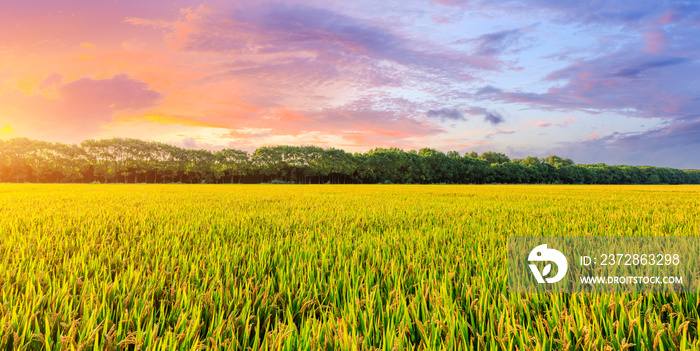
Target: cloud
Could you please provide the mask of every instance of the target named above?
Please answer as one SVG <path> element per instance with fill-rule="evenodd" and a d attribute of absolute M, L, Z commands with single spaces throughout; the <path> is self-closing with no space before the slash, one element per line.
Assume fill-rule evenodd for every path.
<path fill-rule="evenodd" d="M 667 149 L 680 146 L 688 149 L 695 150 L 700 143 L 700 121 L 683 121 L 659 128 L 640 133 L 620 135 L 609 140 L 608 144 L 612 147 L 626 151 L 640 151 L 644 150 L 648 151 L 653 150 Z"/>
<path fill-rule="evenodd" d="M 198 145 L 196 139 L 191 137 L 186 137 L 182 140 L 182 144 L 185 148 L 190 149 L 197 149 L 198 147 Z"/>
<path fill-rule="evenodd" d="M 466 38 L 457 40 L 451 43 L 458 46 L 466 45 L 468 48 L 468 55 L 475 58 L 478 58 L 484 62 L 488 62 L 492 70 L 501 70 L 506 69 L 519 71 L 524 68 L 517 65 L 519 59 L 516 55 L 526 48 L 525 41 L 525 32 L 532 31 L 533 26 L 508 30 L 503 30 L 484 34 L 474 38 Z"/>
<path fill-rule="evenodd" d="M 457 146 L 482 141 L 483 130 L 518 131 L 493 138 L 518 148 L 533 144 L 541 151 L 564 137 L 586 139 L 591 132 L 599 132 L 597 145 L 622 155 L 636 152 L 617 143 L 632 143 L 634 137 L 652 140 L 660 148 L 680 150 L 658 134 L 636 133 L 639 124 L 620 115 L 658 119 L 670 126 L 699 120 L 700 98 L 695 77 L 699 76 L 700 3 L 676 0 L 663 1 L 485 0 L 439 0 L 407 3 L 394 0 L 371 6 L 317 0 L 212 2 L 181 1 L 181 11 L 167 3 L 130 0 L 117 3 L 71 1 L 59 3 L 42 0 L 33 5 L 12 4 L 11 11 L 0 15 L 0 43 L 0 127 L 9 122 L 16 135 L 74 141 L 101 135 L 164 138 L 180 144 L 187 136 L 202 146 L 235 142 L 253 146 L 271 142 L 322 142 L 331 145 L 408 145 L 454 139 Z M 578 110 L 612 118 L 614 123 L 598 129 L 588 127 L 597 122 Z M 543 132 L 553 137 L 528 141 L 526 136 Z M 458 139 L 455 135 L 473 130 L 475 123 L 481 132 Z M 565 127 L 570 123 L 572 114 L 578 116 L 576 128 Z M 606 140 L 613 124 L 620 132 Z M 93 59 L 79 60 L 81 54 L 89 54 Z M 503 145 L 489 143 L 488 147 L 505 149 Z M 545 116 L 535 120 L 534 112 Z"/>
<path fill-rule="evenodd" d="M 488 85 L 478 89 L 475 94 L 476 97 L 482 97 L 486 96 L 495 95 L 497 96 L 503 94 L 503 91 L 500 89 L 490 85 Z"/>
<path fill-rule="evenodd" d="M 469 0 L 432 0 L 433 2 L 446 6 L 454 6 L 461 7 L 468 6 L 468 5 L 473 2 Z"/>
<path fill-rule="evenodd" d="M 614 23 L 635 26 L 642 24 L 647 20 L 662 16 L 668 16 L 667 11 L 671 10 L 670 20 L 680 21 L 684 17 L 697 21 L 700 10 L 700 5 L 691 2 L 681 1 L 670 1 L 663 4 L 655 0 L 641 0 L 632 2 L 611 0 L 595 1 L 557 0 L 514 0 L 500 1 L 478 0 L 432 0 L 433 2 L 444 6 L 461 8 L 466 11 L 476 9 L 483 11 L 497 11 L 508 14 L 512 13 L 535 12 L 541 15 L 543 10 L 548 11 L 550 16 L 554 16 L 560 21 L 566 23 Z"/>
<path fill-rule="evenodd" d="M 269 136 L 272 129 L 270 128 L 263 129 L 261 128 L 245 128 L 241 129 L 230 130 L 229 136 L 235 138 L 243 138 L 248 139 L 265 137 Z"/>
<path fill-rule="evenodd" d="M 497 129 L 497 130 L 487 133 L 484 137 L 485 140 L 493 140 L 494 136 L 497 135 L 506 135 L 515 134 L 516 132 L 517 131 L 509 130 L 503 130 Z"/>
<path fill-rule="evenodd" d="M 265 91 L 262 97 L 268 99 L 276 93 L 286 92 L 290 94 L 303 93 L 308 96 L 317 88 L 333 84 L 340 80 L 344 81 L 348 74 L 349 67 L 335 65 L 330 62 L 320 61 L 308 58 L 288 57 L 268 62 L 252 63 L 233 63 L 226 66 L 231 68 L 225 71 L 216 73 L 204 79 L 204 82 L 208 81 L 213 82 L 218 81 L 235 80 L 255 86 L 256 90 L 268 89 L 271 91 Z M 355 82 L 371 85 L 377 84 L 388 85 L 398 84 L 399 80 L 375 71 L 370 67 L 357 67 Z M 260 104 L 264 106 L 263 102 L 257 102 Z"/>
<path fill-rule="evenodd" d="M 442 121 L 449 120 L 455 121 L 460 120 L 466 120 L 466 118 L 460 110 L 456 109 L 442 108 L 443 109 L 431 110 L 426 111 L 428 117 L 440 118 Z"/>
<path fill-rule="evenodd" d="M 592 133 L 584 141 L 562 143 L 560 147 L 555 148 L 548 152 L 560 155 L 565 155 L 575 160 L 579 163 L 597 163 L 639 165 L 649 165 L 693 169 L 700 169 L 700 162 L 698 162 L 696 150 L 700 147 L 700 121 L 681 121 L 669 125 L 640 132 L 615 132 L 602 136 L 597 133 Z"/>
<path fill-rule="evenodd" d="M 479 115 L 483 116 L 485 122 L 487 122 L 493 125 L 497 125 L 503 123 L 505 120 L 503 116 L 499 112 L 491 110 L 481 107 L 472 107 L 468 109 L 468 113 L 475 115 Z"/>
<path fill-rule="evenodd" d="M 493 111 L 487 111 L 484 116 L 484 120 L 492 124 L 492 125 L 496 125 L 504 122 L 504 118 L 497 112 Z"/>
<path fill-rule="evenodd" d="M 565 117 L 561 118 L 551 118 L 547 121 L 543 121 L 539 120 L 535 121 L 530 121 L 530 123 L 534 125 L 533 129 L 538 129 L 554 127 L 564 127 L 572 124 L 576 121 L 576 117 Z"/>
<path fill-rule="evenodd" d="M 514 50 L 514 46 L 516 46 L 523 35 L 522 31 L 519 29 L 513 29 L 490 33 L 482 35 L 475 39 L 470 40 L 477 45 L 476 55 L 493 56 L 500 55 L 510 50 Z"/>
<path fill-rule="evenodd" d="M 458 65 L 481 69 L 486 64 L 457 53 L 425 43 L 417 43 L 385 27 L 356 19 L 327 9 L 281 3 L 228 11 L 217 11 L 205 6 L 183 10 L 183 17 L 176 22 L 166 23 L 133 18 L 129 19 L 130 23 L 154 25 L 172 30 L 168 37 L 173 47 L 186 51 L 203 52 L 224 52 L 244 54 L 270 55 L 283 53 L 287 54 L 296 53 L 303 56 L 310 56 L 317 60 L 326 60 L 342 64 L 367 58 L 375 60 L 384 60 L 434 73 L 442 73 L 446 70 L 453 71 Z"/>
<path fill-rule="evenodd" d="M 307 110 L 294 110 L 284 107 L 273 107 L 259 111 L 254 117 L 235 120 L 231 119 L 218 127 L 230 129 L 224 136 L 232 138 L 254 140 L 279 140 L 275 137 L 291 136 L 295 138 L 302 135 L 334 135 L 342 138 L 349 143 L 345 145 L 353 146 L 357 143 L 378 143 L 382 145 L 394 145 L 405 144 L 405 139 L 439 135 L 445 131 L 431 120 L 417 113 L 418 105 L 403 99 L 389 99 L 372 96 L 367 96 L 338 106 Z M 185 123 L 184 119 L 169 119 L 175 122 Z"/>
<path fill-rule="evenodd" d="M 156 114 L 135 115 L 128 115 L 117 118 L 118 121 L 123 122 L 146 122 L 162 124 L 172 124 L 191 127 L 224 127 L 215 123 L 198 121 L 190 118 L 175 116 Z"/>
<path fill-rule="evenodd" d="M 614 77 L 635 78 L 641 78 L 644 71 L 654 68 L 671 66 L 684 63 L 691 61 L 687 58 L 681 57 L 673 57 L 667 58 L 662 57 L 658 58 L 652 58 L 651 60 L 644 62 L 640 62 L 634 67 L 629 67 L 623 68 L 612 74 L 610 76 Z"/>
<path fill-rule="evenodd" d="M 171 47 L 184 52 L 223 54 L 248 60 L 249 66 L 244 72 L 228 72 L 232 74 L 256 71 L 276 72 L 281 78 L 299 66 L 316 78 L 314 71 L 325 72 L 324 79 L 343 79 L 379 86 L 388 84 L 396 86 L 410 84 L 434 84 L 469 80 L 474 71 L 486 69 L 498 69 L 495 63 L 427 41 L 418 41 L 376 21 L 372 22 L 355 18 L 329 9 L 282 3 L 272 5 L 263 3 L 258 6 L 241 7 L 227 10 L 216 10 L 206 6 L 184 9 L 179 19 L 171 22 L 156 21 L 137 18 L 128 19 L 129 23 L 156 27 L 165 30 Z"/>
<path fill-rule="evenodd" d="M 388 106 L 383 102 L 370 99 L 362 99 L 343 106 L 318 111 L 316 116 L 312 117 L 313 122 L 306 124 L 307 130 L 330 131 L 340 131 L 344 130 L 363 131 L 366 135 L 379 137 L 384 142 L 391 140 L 396 142 L 407 138 L 437 135 L 445 131 L 428 120 L 423 120 L 418 116 L 414 116 L 411 111 L 412 103 L 399 100 Z"/>
<path fill-rule="evenodd" d="M 700 64 L 685 57 L 659 55 L 620 51 L 595 59 L 575 62 L 564 68 L 549 74 L 544 81 L 554 83 L 565 81 L 563 85 L 553 86 L 543 93 L 537 93 L 513 91 L 509 92 L 489 86 L 476 90 L 474 97 L 496 101 L 530 104 L 534 107 L 552 110 L 576 110 L 594 113 L 609 111 L 629 116 L 674 119 L 695 118 L 700 107 L 699 95 L 689 77 L 700 76 Z"/>
<path fill-rule="evenodd" d="M 38 88 L 48 95 L 56 94 L 58 89 L 59 89 L 63 82 L 64 78 L 61 74 L 51 73 L 49 76 L 39 83 Z"/>
<path fill-rule="evenodd" d="M 135 110 L 153 106 L 162 96 L 159 92 L 150 89 L 147 83 L 131 79 L 125 73 L 108 79 L 97 80 L 90 78 L 84 78 L 65 84 L 58 88 L 59 99 L 57 103 L 68 110 L 77 109 L 82 111 L 77 118 L 86 119 L 99 116 L 110 115 L 115 111 Z"/>
<path fill-rule="evenodd" d="M 234 5 L 227 9 L 216 9 L 206 6 L 184 9 L 175 21 L 129 18 L 128 23 L 164 30 L 166 41 L 175 54 L 203 58 L 200 63 L 207 75 L 181 84 L 197 98 L 197 103 L 208 107 L 206 116 L 185 118 L 235 129 L 271 129 L 269 135 L 298 135 L 311 132 L 343 134 L 343 130 L 361 130 L 371 132 L 360 137 L 365 138 L 375 137 L 398 142 L 400 138 L 428 136 L 445 132 L 429 116 L 452 121 L 467 118 L 436 106 L 421 105 L 418 98 L 407 96 L 404 91 L 414 91 L 435 100 L 444 92 L 471 81 L 473 72 L 498 68 L 496 63 L 430 41 L 420 40 L 382 21 L 363 19 L 330 9 L 286 3 L 273 5 L 261 3 L 253 6 Z M 428 117 L 416 111 L 434 110 Z M 283 109 L 294 112 L 294 120 L 289 113 L 278 113 Z M 159 115 L 181 115 L 174 111 Z M 247 106 L 244 112 L 239 106 Z"/>
<path fill-rule="evenodd" d="M 453 108 L 445 108 L 428 110 L 426 115 L 431 118 L 438 118 L 442 121 L 463 121 L 468 120 L 464 112 L 465 112 L 471 115 L 478 115 L 483 117 L 485 122 L 495 125 L 501 124 L 505 121 L 504 117 L 498 112 L 481 107 L 469 107 L 463 111 Z"/>
<path fill-rule="evenodd" d="M 71 140 L 79 136 L 87 137 L 99 129 L 102 124 L 113 121 L 118 114 L 127 113 L 133 113 L 155 105 L 163 96 L 158 92 L 150 89 L 147 83 L 132 79 L 125 75 L 119 75 L 106 79 L 83 78 L 63 84 L 63 78 L 58 75 L 50 75 L 37 86 L 47 95 L 25 95 L 17 91 L 0 96 L 0 104 L 14 107 L 13 112 L 7 117 L 23 125 L 29 124 L 38 132 L 42 133 L 42 137 L 54 140 Z"/>

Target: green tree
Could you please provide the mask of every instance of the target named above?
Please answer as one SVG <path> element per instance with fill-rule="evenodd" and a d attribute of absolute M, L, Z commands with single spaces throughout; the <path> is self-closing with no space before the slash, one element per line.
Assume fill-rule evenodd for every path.
<path fill-rule="evenodd" d="M 222 158 L 225 173 L 230 177 L 230 183 L 234 183 L 234 177 L 238 177 L 238 183 L 241 183 L 241 178 L 251 170 L 251 164 L 249 154 L 245 151 L 233 149 L 224 149 L 216 153 Z"/>
<path fill-rule="evenodd" d="M 556 167 L 563 166 L 572 166 L 574 163 L 571 159 L 567 158 L 564 159 L 558 156 L 554 155 L 545 158 L 544 161 L 546 163 L 552 165 Z"/>
<path fill-rule="evenodd" d="M 490 164 L 501 164 L 510 162 L 510 161 L 509 157 L 502 153 L 494 152 L 484 152 L 478 157 L 481 159 L 485 161 Z"/>

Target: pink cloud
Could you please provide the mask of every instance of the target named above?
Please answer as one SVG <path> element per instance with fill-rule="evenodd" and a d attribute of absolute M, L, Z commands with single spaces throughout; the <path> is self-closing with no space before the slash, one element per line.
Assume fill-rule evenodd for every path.
<path fill-rule="evenodd" d="M 108 79 L 100 79 L 84 78 L 63 84 L 62 77 L 57 75 L 51 75 L 39 84 L 40 89 L 50 92 L 49 97 L 36 95 L 27 96 L 17 92 L 0 97 L 0 103 L 13 107 L 15 112 L 9 117 L 24 125 L 30 124 L 38 135 L 51 140 L 74 140 L 79 136 L 88 137 L 100 128 L 102 124 L 113 121 L 115 116 L 121 113 L 136 112 L 155 105 L 162 98 L 161 94 L 149 88 L 148 84 L 132 79 L 125 75 L 118 75 Z"/>
<path fill-rule="evenodd" d="M 182 101 L 193 100 L 185 107 L 207 112 L 184 117 L 200 123 L 237 130 L 266 130 L 263 136 L 296 135 L 313 132 L 343 135 L 345 130 L 361 130 L 367 132 L 362 138 L 382 138 L 388 141 L 435 134 L 445 132 L 431 120 L 420 115 L 422 109 L 410 101 L 401 101 L 380 90 L 413 87 L 425 90 L 432 87 L 437 92 L 446 84 L 465 81 L 469 70 L 478 69 L 478 63 L 475 59 L 423 43 L 416 43 L 387 28 L 324 9 L 290 5 L 270 6 L 261 5 L 242 8 L 232 11 L 220 11 L 204 6 L 182 10 L 177 20 L 170 21 L 128 18 L 130 24 L 165 30 L 165 39 L 177 55 L 201 56 L 204 76 L 183 83 L 180 91 L 169 95 L 162 108 L 173 109 Z M 240 137 L 246 133 L 232 132 L 231 136 Z M 165 111 L 172 116 L 176 111 Z"/>
<path fill-rule="evenodd" d="M 534 125 L 533 127 L 527 129 L 538 129 L 556 127 L 564 127 L 572 124 L 576 121 L 576 117 L 563 117 L 561 118 L 550 118 L 547 120 L 541 120 L 529 121 L 530 124 Z"/>
<path fill-rule="evenodd" d="M 648 31 L 644 34 L 645 40 L 645 51 L 650 53 L 661 54 L 669 43 L 662 29 L 658 28 L 658 29 Z"/>
<path fill-rule="evenodd" d="M 131 79 L 127 75 L 121 74 L 108 79 L 97 80 L 90 78 L 84 78 L 65 84 L 58 88 L 59 98 L 58 103 L 69 110 L 78 109 L 90 114 L 101 115 L 116 111 L 135 110 L 153 106 L 163 96 L 159 93 L 150 89 L 147 83 Z"/>

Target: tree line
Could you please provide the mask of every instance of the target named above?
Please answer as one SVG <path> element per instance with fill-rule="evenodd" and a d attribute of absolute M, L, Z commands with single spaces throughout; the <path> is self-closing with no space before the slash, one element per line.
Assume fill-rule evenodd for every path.
<path fill-rule="evenodd" d="M 224 149 L 216 152 L 182 148 L 163 143 L 121 138 L 98 140 L 87 140 L 78 145 L 15 138 L 6 141 L 0 140 L 0 182 L 103 183 L 292 183 L 302 184 L 317 183 L 347 184 L 372 183 L 429 184 L 441 183 L 454 184 L 512 183 L 567 184 L 700 184 L 700 171 L 657 167 L 613 166 L 602 164 L 578 165 L 569 159 L 556 156 L 541 158 L 529 156 L 523 159 L 511 159 L 503 153 L 492 152 L 459 154 L 455 151 L 443 152 L 429 148 L 407 151 L 395 148 L 376 148 L 363 153 L 350 153 L 334 148 L 325 149 L 314 146 L 263 146 L 251 153 L 234 149 Z"/>

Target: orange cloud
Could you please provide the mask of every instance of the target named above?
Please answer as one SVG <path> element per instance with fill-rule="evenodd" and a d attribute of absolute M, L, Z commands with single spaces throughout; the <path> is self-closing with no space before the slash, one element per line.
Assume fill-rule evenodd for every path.
<path fill-rule="evenodd" d="M 281 121 L 294 122 L 311 122 L 312 120 L 308 118 L 303 116 L 300 112 L 291 110 L 285 107 L 278 107 L 271 110 L 270 118 Z"/>
<path fill-rule="evenodd" d="M 0 95 L 0 106 L 4 106 L 3 117 L 14 125 L 22 126 L 21 130 L 32 130 L 31 137 L 51 140 L 70 141 L 81 141 L 99 130 L 102 125 L 112 121 L 120 114 L 131 113 L 156 105 L 162 96 L 159 92 L 150 89 L 146 83 L 121 75 L 106 79 L 83 78 L 65 83 L 61 75 L 51 75 L 36 86 L 42 94 L 23 94 L 16 90 Z"/>
<path fill-rule="evenodd" d="M 213 125 L 209 123 L 181 117 L 162 115 L 150 114 L 140 116 L 126 116 L 118 117 L 117 120 L 120 121 L 136 122 L 140 121 L 147 122 L 163 124 L 175 124 L 192 127 L 222 127 L 220 126 Z"/>

